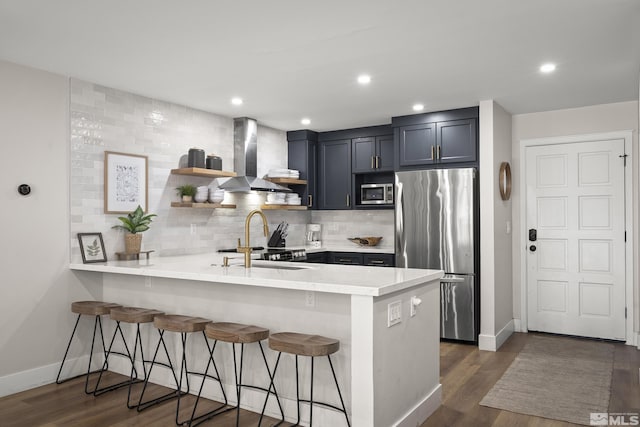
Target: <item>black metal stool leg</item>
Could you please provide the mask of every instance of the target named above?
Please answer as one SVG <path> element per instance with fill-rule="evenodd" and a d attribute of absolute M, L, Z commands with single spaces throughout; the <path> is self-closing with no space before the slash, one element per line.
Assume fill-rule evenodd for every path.
<path fill-rule="evenodd" d="M 334 368 L 331 360 L 330 355 L 327 355 L 333 376 L 336 386 L 340 400 L 342 408 L 343 413 L 344 412 L 347 424 L 348 427 L 350 427 L 350 423 L 348 417 L 346 409 L 340 389 L 338 383 Z"/>
<path fill-rule="evenodd" d="M 101 341 L 105 355 L 105 360 L 107 360 L 106 349 L 104 341 L 103 330 L 102 325 L 101 318 L 98 314 L 95 319 L 94 325 L 94 329 L 90 354 L 87 372 L 85 379 L 85 394 L 93 394 L 95 390 L 91 391 L 88 390 L 89 377 L 91 373 L 91 366 L 96 335 L 96 331 L 99 326 L 100 331 Z M 102 373 L 105 368 L 104 364 L 102 369 L 94 371 L 92 372 L 98 372 Z"/>
<path fill-rule="evenodd" d="M 284 422 L 284 412 L 275 387 L 275 384 L 273 384 L 273 392 L 276 398 L 277 403 L 281 414 L 281 421 L 273 426 L 274 427 L 279 425 Z M 270 372 L 265 353 L 261 342 L 259 340 L 258 343 L 267 372 L 271 379 L 271 372 Z M 271 387 L 267 391 L 268 396 L 271 392 Z"/>
<path fill-rule="evenodd" d="M 164 330 L 159 329 L 159 339 L 154 354 L 149 371 L 148 371 L 140 397 L 137 406 L 137 411 L 140 412 L 154 405 L 175 397 L 183 392 L 177 389 L 157 398 L 144 402 L 143 399 L 152 371 L 153 367 L 157 364 L 164 366 L 170 369 L 177 387 L 178 387 L 179 382 L 167 348 L 163 338 Z M 163 346 L 168 362 L 167 364 L 156 362 L 157 356 L 161 345 Z"/>
<path fill-rule="evenodd" d="M 81 315 L 82 314 L 78 314 L 72 333 L 70 338 L 65 352 L 63 358 L 58 374 L 56 380 L 56 384 L 60 384 L 71 379 L 73 378 L 71 378 L 66 379 L 61 381 L 60 378 L 61 373 L 68 354 L 71 344 L 77 328 Z M 80 375 L 73 377 L 74 378 L 85 374 L 80 374 Z"/>
<path fill-rule="evenodd" d="M 137 380 L 137 372 L 135 369 L 135 354 L 132 356 L 130 352 L 119 321 L 117 321 L 115 330 L 111 340 L 110 345 L 106 353 L 104 362 L 93 392 L 94 396 L 98 396 L 107 392 L 112 391 L 125 386 L 130 386 L 132 381 Z M 108 386 L 101 388 L 99 387 L 103 374 L 108 369 L 108 361 L 111 354 L 118 354 L 127 357 L 131 364 L 132 368 L 130 379 Z M 116 352 L 112 352 L 113 345 L 118 334 L 119 333 L 124 345 L 126 353 Z"/>
<path fill-rule="evenodd" d="M 310 393 L 310 399 L 309 403 L 310 411 L 310 419 L 309 426 L 312 427 L 313 411 L 313 395 L 314 373 L 314 358 L 315 357 L 311 356 L 311 372 Z"/>
<path fill-rule="evenodd" d="M 191 427 L 196 426 L 218 415 L 234 409 L 233 407 L 224 409 L 229 404 L 220 377 L 219 372 L 215 363 L 214 356 L 215 349 L 218 341 L 214 340 L 213 348 L 210 346 L 205 333 L 203 332 L 203 336 L 209 350 L 209 359 L 204 374 L 202 374 L 203 379 L 193 408 L 190 420 L 182 422 Z M 206 378 L 212 378 L 219 383 L 223 397 L 224 403 L 222 403 L 217 407 L 210 411 L 195 417 L 198 404 L 200 400 Z M 208 375 L 209 368 L 212 364 L 215 372 L 215 377 Z"/>
<path fill-rule="evenodd" d="M 127 401 L 127 406 L 130 410 L 137 406 L 131 404 L 131 394 L 132 386 L 134 383 L 134 373 L 136 378 L 137 382 L 146 381 L 147 377 L 144 354 L 142 344 L 140 329 L 140 325 L 138 322 L 137 326 L 136 337 L 134 344 L 133 361 L 130 376 L 130 381 L 128 390 Z M 144 376 L 142 380 L 137 380 L 137 372 L 135 368 L 135 360 L 137 352 L 137 347 L 139 345 L 142 364 L 142 367 Z"/>
<path fill-rule="evenodd" d="M 300 405 L 299 384 L 299 372 L 298 359 L 298 355 L 295 355 L 296 375 L 296 386 L 297 408 L 297 419 L 295 426 L 299 425 L 300 421 Z"/>
<path fill-rule="evenodd" d="M 274 380 L 279 363 L 282 352 L 279 352 L 276 361 L 273 372 L 270 375 L 270 382 L 267 394 L 265 398 L 258 425 L 260 427 L 262 422 L 270 394 L 272 387 L 275 395 L 275 389 Z M 283 420 L 272 427 L 278 426 L 284 422 L 284 414 L 280 405 L 279 399 L 278 403 L 283 416 Z M 265 365 L 267 361 L 265 356 Z M 277 395 L 276 393 L 276 398 L 278 398 Z M 264 351 L 263 354 L 264 357 Z M 262 345 L 261 348 L 262 350 Z"/>

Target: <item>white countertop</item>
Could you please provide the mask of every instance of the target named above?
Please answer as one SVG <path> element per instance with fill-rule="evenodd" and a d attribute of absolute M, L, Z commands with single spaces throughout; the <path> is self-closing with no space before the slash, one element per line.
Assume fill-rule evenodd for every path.
<path fill-rule="evenodd" d="M 69 264 L 72 270 L 168 278 L 275 288 L 355 295 L 380 296 L 439 279 L 444 275 L 442 270 L 433 270 L 384 267 L 376 267 L 265 261 L 254 260 L 252 268 L 246 269 L 240 263 L 242 258 L 230 253 L 232 266 L 221 267 L 223 255 L 217 253 L 174 257 L 153 257 L 149 260 L 131 261 L 110 261 L 106 263 L 93 263 L 89 264 L 75 263 Z M 257 266 L 272 266 L 281 268 L 261 268 Z M 288 267 L 300 269 L 285 269 Z"/>

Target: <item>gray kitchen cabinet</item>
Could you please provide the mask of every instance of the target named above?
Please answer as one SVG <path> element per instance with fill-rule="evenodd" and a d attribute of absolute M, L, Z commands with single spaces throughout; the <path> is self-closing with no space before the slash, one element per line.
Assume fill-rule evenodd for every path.
<path fill-rule="evenodd" d="M 436 162 L 436 123 L 426 123 L 417 125 L 403 126 L 399 128 L 399 162 L 400 166 L 415 166 L 432 164 Z"/>
<path fill-rule="evenodd" d="M 395 254 L 379 253 L 374 253 L 376 254 L 368 253 L 363 253 L 363 265 L 369 266 L 391 267 L 395 266 Z"/>
<path fill-rule="evenodd" d="M 288 168 L 300 171 L 300 180 L 306 180 L 306 185 L 289 184 L 290 188 L 300 196 L 302 200 L 302 204 L 311 209 L 317 208 L 317 169 L 318 165 L 317 152 L 317 133 L 309 130 L 287 132 L 288 148 Z"/>
<path fill-rule="evenodd" d="M 477 165 L 478 135 L 478 124 L 479 111 L 477 107 L 399 117 L 392 118 L 392 124 L 397 145 L 397 170 L 436 166 L 443 164 L 452 165 Z"/>
<path fill-rule="evenodd" d="M 387 171 L 393 170 L 394 164 L 394 144 L 393 135 L 386 135 L 382 136 L 362 137 L 352 139 L 352 173 L 365 173 Z"/>
<path fill-rule="evenodd" d="M 318 142 L 318 209 L 352 209 L 351 178 L 351 139 L 346 140 L 326 141 Z"/>
<path fill-rule="evenodd" d="M 329 252 L 329 263 L 332 264 L 355 265 L 363 265 L 363 256 L 361 253 L 343 252 Z"/>

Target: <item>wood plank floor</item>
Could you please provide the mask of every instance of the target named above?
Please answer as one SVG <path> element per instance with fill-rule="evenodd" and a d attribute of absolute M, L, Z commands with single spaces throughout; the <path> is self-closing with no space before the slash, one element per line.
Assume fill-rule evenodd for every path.
<path fill-rule="evenodd" d="M 475 346 L 447 343 L 441 343 L 441 382 L 443 386 L 443 405 L 420 427 L 441 427 L 445 426 L 478 427 L 488 426 L 511 427 L 524 426 L 547 427 L 574 426 L 572 424 L 523 415 L 480 406 L 479 402 L 506 370 L 532 334 L 515 334 L 496 352 L 479 351 Z M 0 399 L 0 426 L 5 427 L 21 426 L 74 427 L 174 426 L 175 400 L 163 403 L 141 413 L 126 408 L 127 389 L 121 389 L 96 397 L 84 395 L 84 379 L 80 378 L 60 385 L 51 384 L 9 396 Z M 615 353 L 610 412 L 640 412 L 640 387 L 639 383 L 640 353 L 636 348 L 615 343 Z M 230 412 L 203 424 L 203 426 L 235 426 L 235 412 Z M 257 425 L 258 415 L 247 411 L 241 411 L 241 426 Z M 193 396 L 188 396 L 185 401 L 184 417 L 193 401 Z M 158 386 L 152 386 L 153 393 L 160 394 L 168 390 Z M 112 373 L 112 380 L 117 380 L 121 377 Z M 273 425 L 276 420 L 269 420 L 265 425 Z"/>
<path fill-rule="evenodd" d="M 447 343 L 441 343 L 441 381 L 443 392 L 443 401 L 441 407 L 420 427 L 468 427 L 515 427 L 520 426 L 553 427 L 575 426 L 575 424 L 519 414 L 478 405 L 484 396 L 501 377 L 533 334 L 514 333 L 497 352 L 480 351 L 476 346 Z M 608 412 L 623 413 L 640 413 L 640 387 L 639 383 L 640 353 L 635 347 L 615 343 L 614 368 L 612 383 L 612 392 Z"/>

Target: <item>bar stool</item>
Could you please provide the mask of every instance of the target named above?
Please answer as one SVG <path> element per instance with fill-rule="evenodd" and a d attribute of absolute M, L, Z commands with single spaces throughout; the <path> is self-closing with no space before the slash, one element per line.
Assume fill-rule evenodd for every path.
<path fill-rule="evenodd" d="M 351 427 L 330 355 L 338 351 L 340 344 L 338 340 L 316 335 L 312 335 L 290 332 L 279 333 L 271 334 L 269 338 L 269 347 L 273 350 L 279 352 L 273 372 L 270 388 L 273 383 L 282 353 L 287 353 L 295 355 L 296 371 L 297 422 L 293 425 L 299 425 L 300 419 L 300 402 L 310 403 L 310 415 L 309 426 L 312 426 L 313 412 L 313 404 L 321 405 L 338 411 L 344 413 L 347 425 Z M 314 357 L 327 356 L 342 408 L 323 402 L 317 402 L 313 400 L 314 362 Z M 311 357 L 311 371 L 310 398 L 307 400 L 300 399 L 299 388 L 298 356 L 306 356 Z M 269 395 L 266 396 L 259 424 L 260 426 Z"/>
<path fill-rule="evenodd" d="M 179 421 L 180 402 L 182 396 L 187 394 L 190 388 L 189 383 L 189 375 L 198 375 L 203 377 L 203 383 L 206 377 L 217 380 L 222 390 L 224 401 L 216 410 L 224 408 L 227 404 L 227 400 L 215 362 L 212 361 L 216 376 L 190 371 L 188 369 L 186 357 L 186 346 L 188 334 L 196 332 L 201 332 L 210 354 L 212 350 L 207 339 L 204 331 L 207 324 L 212 322 L 210 320 L 201 318 L 182 315 L 170 315 L 164 314 L 155 316 L 154 321 L 154 325 L 158 330 L 159 334 L 159 338 L 151 364 L 145 380 L 143 389 L 141 393 L 137 407 L 138 412 L 157 404 L 172 398 L 177 398 L 176 414 L 175 421 L 177 425 L 181 425 L 190 422 L 190 419 Z M 170 368 L 176 384 L 176 389 L 164 395 L 154 399 L 143 402 L 143 399 L 153 367 L 157 364 L 162 364 L 157 361 L 157 356 L 161 345 L 162 345 L 169 364 L 163 364 Z M 177 376 L 168 351 L 164 338 L 165 331 L 180 333 L 182 346 L 182 356 L 179 379 Z M 183 377 L 185 378 L 187 391 L 182 391 L 182 385 Z"/>
<path fill-rule="evenodd" d="M 128 386 L 127 406 L 130 410 L 136 406 L 131 404 L 130 398 L 132 385 L 146 380 L 147 375 L 145 363 L 149 363 L 149 361 L 145 360 L 140 329 L 141 324 L 153 322 L 156 315 L 164 314 L 164 312 L 153 309 L 140 308 L 136 307 L 116 307 L 111 309 L 110 314 L 110 318 L 116 322 L 116 327 L 106 354 L 104 365 L 95 387 L 94 396 L 97 396 L 106 392 L 114 390 L 124 386 Z M 100 381 L 108 363 L 108 359 L 111 354 L 118 354 L 127 356 L 131 364 L 130 378 L 126 381 L 100 388 Z M 121 322 L 132 324 L 136 324 L 136 330 L 133 353 L 131 354 L 121 327 Z M 126 354 L 120 353 L 112 352 L 114 341 L 119 333 L 125 348 Z M 138 374 L 135 366 L 135 362 L 138 348 L 139 347 L 144 375 L 143 379 L 138 379 Z"/>
<path fill-rule="evenodd" d="M 86 375 L 85 384 L 85 394 L 91 394 L 94 392 L 88 390 L 88 385 L 89 375 L 102 370 L 91 371 L 91 367 L 93 352 L 97 330 L 99 327 L 101 340 L 106 361 L 106 347 L 104 342 L 104 338 L 102 325 L 101 316 L 109 314 L 112 308 L 120 307 L 119 304 L 97 301 L 78 301 L 71 304 L 71 311 L 78 315 L 61 364 L 56 380 L 56 384 L 60 384 L 69 380 Z M 81 374 L 61 380 L 60 377 L 74 336 L 80 319 L 82 315 L 95 316 L 93 334 L 88 366 L 86 373 Z"/>
<path fill-rule="evenodd" d="M 244 344 L 257 343 L 260 349 L 267 373 L 271 380 L 271 374 L 261 341 L 269 338 L 269 330 L 261 327 L 250 325 L 226 322 L 208 323 L 205 328 L 205 336 L 214 340 L 213 346 L 211 350 L 210 357 L 205 374 L 208 372 L 209 366 L 213 361 L 215 351 L 218 341 L 230 343 L 232 347 L 237 404 L 235 407 L 228 408 L 223 411 L 216 409 L 208 413 L 194 417 L 197 406 L 201 396 L 202 391 L 204 384 L 204 380 L 201 385 L 189 425 L 194 426 L 224 412 L 231 410 L 236 409 L 236 426 L 239 426 L 241 394 L 242 387 L 261 390 L 271 394 L 271 389 L 267 389 L 263 387 L 242 383 L 244 354 Z M 284 413 L 274 385 L 273 389 L 282 417 L 282 423 L 284 420 Z M 240 360 L 238 365 L 236 354 L 236 344 L 240 344 Z"/>

